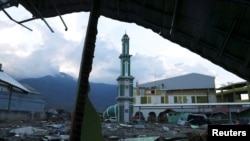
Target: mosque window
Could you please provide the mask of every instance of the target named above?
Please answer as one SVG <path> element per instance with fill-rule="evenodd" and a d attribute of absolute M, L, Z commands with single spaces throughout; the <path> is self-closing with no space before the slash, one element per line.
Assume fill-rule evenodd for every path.
<path fill-rule="evenodd" d="M 155 94 L 155 90 L 151 90 L 151 94 Z"/>
<path fill-rule="evenodd" d="M 192 103 L 196 103 L 196 101 L 195 96 L 192 96 L 191 99 L 192 99 Z"/>
<path fill-rule="evenodd" d="M 128 76 L 128 62 L 126 60 L 125 65 L 125 76 Z"/>
<path fill-rule="evenodd" d="M 161 104 L 165 103 L 164 102 L 164 96 L 161 96 Z"/>
<path fill-rule="evenodd" d="M 136 98 L 134 96 L 133 100 L 133 104 L 136 104 Z"/>
<path fill-rule="evenodd" d="M 205 96 L 197 96 L 197 103 L 206 103 L 207 101 L 207 97 Z"/>
<path fill-rule="evenodd" d="M 144 96 L 144 89 L 140 89 L 140 95 L 143 96 Z"/>
<path fill-rule="evenodd" d="M 168 96 L 161 96 L 161 104 L 168 103 Z"/>
<path fill-rule="evenodd" d="M 141 104 L 147 104 L 147 97 L 141 97 Z"/>
<path fill-rule="evenodd" d="M 187 103 L 188 99 L 187 100 L 187 96 L 183 96 L 183 103 Z"/>
<path fill-rule="evenodd" d="M 152 102 L 151 97 L 147 97 L 147 104 L 151 104 Z"/>
<path fill-rule="evenodd" d="M 183 103 L 182 96 L 174 96 L 174 103 Z"/>
<path fill-rule="evenodd" d="M 125 54 L 128 54 L 128 45 L 129 44 L 125 43 L 125 48 L 124 46 Z"/>

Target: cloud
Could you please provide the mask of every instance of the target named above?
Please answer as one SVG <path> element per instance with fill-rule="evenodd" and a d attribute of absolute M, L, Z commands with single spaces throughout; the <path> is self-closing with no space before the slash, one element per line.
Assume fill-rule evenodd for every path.
<path fill-rule="evenodd" d="M 83 47 L 82 42 L 80 39 L 78 41 L 72 40 L 66 40 L 64 34 L 60 30 L 54 29 L 56 33 L 51 33 L 47 26 L 42 24 L 38 22 L 33 22 L 32 26 L 34 30 L 33 31 L 29 31 L 15 25 L 8 26 L 8 28 L 4 28 L 3 32 L 1 32 L 0 37 L 2 39 L 0 43 L 1 48 L 0 57 L 1 62 L 3 65 L 3 69 L 14 77 L 18 79 L 29 77 L 41 77 L 41 76 L 59 73 L 61 71 L 65 71 L 73 76 L 77 77 L 79 69 L 81 57 L 81 51 Z M 84 29 L 82 27 L 81 31 L 84 33 Z M 85 37 L 81 36 L 81 40 Z"/>
<path fill-rule="evenodd" d="M 119 75 L 120 71 L 120 62 L 119 57 L 120 53 L 112 42 L 109 41 L 108 38 L 103 37 L 99 37 L 97 40 L 94 55 L 93 62 L 92 71 L 90 75 L 90 80 L 94 82 L 99 82 L 112 84 L 116 84 L 116 79 Z"/>
<path fill-rule="evenodd" d="M 121 53 L 121 39 L 125 31 L 130 38 L 131 69 L 131 73 L 139 83 L 143 83 L 160 79 L 164 79 L 189 73 L 199 73 L 214 76 L 217 85 L 229 82 L 234 82 L 241 81 L 242 79 L 216 65 L 196 54 L 186 49 L 163 38 L 158 34 L 149 29 L 129 23 L 120 22 L 101 16 L 98 23 L 98 32 L 94 54 L 92 70 L 90 74 L 90 81 L 95 82 L 111 84 L 117 84 L 116 80 L 120 73 L 120 61 L 119 56 Z M 46 19 L 50 26 L 55 31 L 53 34 L 42 20 L 37 20 L 31 21 L 25 24 L 34 30 L 32 32 L 15 23 L 5 18 L 0 19 L 0 46 L 1 50 L 0 55 L 0 61 L 3 65 L 3 70 L 12 76 L 19 79 L 30 77 L 38 77 L 56 74 L 60 72 L 64 72 L 69 74 L 76 78 L 78 77 L 88 20 L 89 13 L 78 13 L 63 15 L 64 21 L 68 28 L 67 32 L 63 29 L 65 28 L 59 17 L 50 18 Z M 13 15 L 21 15 L 18 11 L 13 10 Z M 23 18 L 31 15 L 26 14 Z M 0 16 L 3 14 L 0 11 Z"/>

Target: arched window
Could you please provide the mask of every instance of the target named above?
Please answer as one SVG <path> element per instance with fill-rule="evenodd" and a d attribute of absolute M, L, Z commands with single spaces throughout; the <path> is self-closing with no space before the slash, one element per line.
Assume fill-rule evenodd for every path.
<path fill-rule="evenodd" d="M 125 43 L 125 48 L 124 46 L 125 52 L 123 53 L 128 54 L 128 43 Z"/>
<path fill-rule="evenodd" d="M 125 61 L 125 76 L 128 76 L 128 63 L 129 62 Z"/>

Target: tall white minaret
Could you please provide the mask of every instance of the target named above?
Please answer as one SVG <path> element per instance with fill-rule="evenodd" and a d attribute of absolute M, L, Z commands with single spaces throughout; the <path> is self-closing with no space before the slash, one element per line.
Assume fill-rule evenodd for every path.
<path fill-rule="evenodd" d="M 118 122 L 130 122 L 132 121 L 133 111 L 133 82 L 134 78 L 135 77 L 131 76 L 131 63 L 130 59 L 132 55 L 129 54 L 129 38 L 127 34 L 125 33 L 122 38 L 122 52 L 120 56 L 119 55 L 120 61 L 120 66 L 121 72 L 120 70 L 120 75 L 117 79 L 118 83 L 118 94 L 117 98 L 118 108 Z"/>

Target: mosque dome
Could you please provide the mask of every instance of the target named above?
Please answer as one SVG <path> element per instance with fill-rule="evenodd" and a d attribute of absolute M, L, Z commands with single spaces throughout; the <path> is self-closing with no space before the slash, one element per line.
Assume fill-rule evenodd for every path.
<path fill-rule="evenodd" d="M 106 118 L 113 117 L 117 117 L 118 112 L 118 108 L 116 103 L 115 105 L 110 106 L 104 111 L 103 116 L 104 120 Z"/>

